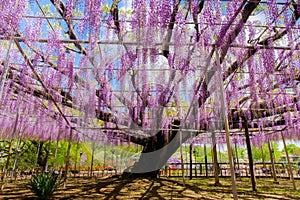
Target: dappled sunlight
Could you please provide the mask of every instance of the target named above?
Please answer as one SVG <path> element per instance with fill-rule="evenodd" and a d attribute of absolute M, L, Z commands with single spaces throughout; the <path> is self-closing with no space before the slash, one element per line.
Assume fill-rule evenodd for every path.
<path fill-rule="evenodd" d="M 232 199 L 230 180 L 229 178 L 220 178 L 221 186 L 215 187 L 213 178 L 199 178 L 191 180 L 186 180 L 186 184 L 184 186 L 181 178 L 166 178 L 154 179 L 142 178 L 128 179 L 117 176 L 111 176 L 113 177 L 93 178 L 69 178 L 67 182 L 66 188 L 61 187 L 54 195 L 54 199 L 212 199 Z M 300 192 L 292 190 L 292 184 L 286 179 L 280 179 L 278 184 L 274 184 L 272 180 L 268 178 L 263 178 L 257 179 L 258 192 L 251 192 L 251 181 L 247 178 L 243 178 L 237 181 L 239 199 L 300 199 Z M 27 181 L 17 181 L 7 185 L 4 191 L 0 192 L 1 199 L 9 199 L 34 198 L 33 194 L 24 188 L 24 184 Z M 297 187 L 300 187 L 300 180 L 296 180 Z"/>

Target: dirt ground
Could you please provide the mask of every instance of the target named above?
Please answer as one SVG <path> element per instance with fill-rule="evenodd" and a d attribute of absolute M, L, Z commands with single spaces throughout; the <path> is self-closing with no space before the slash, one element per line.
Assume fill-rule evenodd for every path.
<path fill-rule="evenodd" d="M 214 179 L 210 178 L 199 178 L 191 180 L 185 179 L 185 184 L 184 186 L 182 178 L 170 178 L 148 179 L 144 178 L 130 179 L 126 179 L 115 176 L 109 176 L 111 177 L 95 178 L 69 178 L 65 188 L 62 186 L 54 194 L 54 199 L 120 199 L 124 200 L 129 199 L 199 199 L 232 199 L 232 193 L 230 181 L 230 178 L 226 178 L 220 179 L 222 185 L 217 187 L 214 186 Z M 300 194 L 299 190 L 293 190 L 290 180 L 286 179 L 279 179 L 279 184 L 275 184 L 271 179 L 265 178 L 257 179 L 257 184 L 258 192 L 251 192 L 251 183 L 249 178 L 242 178 L 237 181 L 239 199 L 300 199 Z M 4 190 L 0 192 L 0 199 L 35 199 L 34 194 L 27 190 L 25 186 L 29 181 L 23 180 L 21 181 L 15 181 L 6 184 Z M 300 180 L 296 180 L 297 189 L 300 189 Z"/>

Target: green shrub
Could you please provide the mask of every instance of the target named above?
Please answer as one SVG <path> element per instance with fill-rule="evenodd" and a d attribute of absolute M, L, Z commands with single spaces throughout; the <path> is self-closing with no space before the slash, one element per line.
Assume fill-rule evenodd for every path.
<path fill-rule="evenodd" d="M 37 199 L 50 199 L 53 195 L 54 191 L 63 183 L 63 181 L 60 177 L 59 179 L 59 174 L 57 171 L 49 173 L 45 172 L 39 175 L 33 175 L 32 180 L 31 178 L 30 182 L 27 187 L 39 198 Z"/>

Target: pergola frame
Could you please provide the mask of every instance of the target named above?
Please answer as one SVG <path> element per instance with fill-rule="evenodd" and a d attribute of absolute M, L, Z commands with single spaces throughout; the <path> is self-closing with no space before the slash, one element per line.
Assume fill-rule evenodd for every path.
<path fill-rule="evenodd" d="M 247 51 L 241 59 L 233 62 L 226 71 L 221 78 L 227 87 L 233 79 L 233 76 L 237 74 L 248 74 L 251 72 L 238 71 L 249 59 L 262 49 L 266 50 L 270 49 L 275 51 L 279 50 L 284 51 L 288 51 L 292 54 L 300 50 L 299 43 L 291 46 L 278 45 L 272 46 L 271 43 L 275 43 L 286 35 L 288 31 L 296 31 L 300 29 L 296 25 L 300 15 L 297 10 L 299 5 L 293 1 L 288 3 L 278 2 L 275 4 L 287 6 L 281 11 L 283 12 L 291 6 L 294 10 L 292 13 L 293 17 L 289 28 L 279 25 L 251 25 L 246 23 L 251 14 L 259 4 L 267 4 L 269 1 L 248 1 L 246 0 L 241 3 L 240 9 L 241 13 L 235 13 L 235 18 L 231 19 L 226 23 L 214 23 L 213 25 L 222 27 L 229 37 L 224 38 L 225 44 L 220 45 L 217 40 L 215 44 L 206 44 L 209 49 L 209 60 L 204 67 L 204 72 L 215 74 L 214 68 L 207 72 L 208 66 L 216 53 L 217 63 L 220 68 L 230 48 L 236 48 Z M 65 75 L 65 72 L 58 68 L 56 64 L 49 60 L 45 59 L 45 55 L 39 53 L 39 49 L 34 46 L 35 43 L 48 43 L 49 39 L 38 38 L 32 43 L 25 38 L 19 30 L 14 35 L 6 36 L 0 36 L 0 40 L 10 40 L 14 42 L 14 45 L 24 59 L 34 76 L 31 84 L 35 84 L 39 86 L 34 88 L 34 95 L 40 100 L 48 100 L 53 103 L 57 111 L 50 119 L 59 120 L 61 116 L 71 132 L 74 130 L 80 133 L 80 129 L 94 129 L 104 131 L 114 129 L 118 134 L 124 132 L 130 140 L 141 144 L 146 141 L 140 141 L 132 135 L 126 133 L 130 128 L 125 128 L 117 124 L 117 120 L 113 113 L 96 110 L 96 118 L 105 122 L 115 124 L 116 128 L 99 127 L 73 126 L 72 121 L 67 114 L 62 111 L 61 104 L 72 110 L 78 108 L 74 105 L 72 95 L 68 88 L 48 88 L 41 76 L 26 53 L 24 47 L 31 49 L 32 53 L 40 54 L 43 61 L 46 66 L 40 66 L 54 69 Z M 75 49 L 64 46 L 69 50 L 82 55 L 87 55 L 87 49 L 83 46 L 91 44 L 91 40 L 79 39 L 74 28 L 73 21 L 78 21 L 87 20 L 84 18 L 70 17 L 66 17 L 66 7 L 62 1 L 57 1 L 51 0 L 57 11 L 61 17 L 46 16 L 37 0 L 36 3 L 44 16 L 31 16 L 27 15 L 23 16 L 25 18 L 46 20 L 53 32 L 55 31 L 50 20 L 62 20 L 65 22 L 69 39 L 65 39 L 56 41 L 64 45 L 73 44 Z M 131 23 L 130 20 L 120 20 L 118 16 L 119 12 L 118 7 L 119 1 L 113 0 L 110 10 L 118 40 L 96 40 L 95 45 L 115 45 L 123 47 L 128 53 L 128 47 L 141 45 L 140 41 L 125 41 L 121 32 L 120 23 Z M 179 44 L 171 40 L 172 32 L 176 23 L 176 15 L 181 1 L 179 0 L 174 2 L 174 8 L 171 15 L 166 36 L 163 41 L 155 43 L 152 45 L 162 47 L 161 55 L 167 58 L 171 48 Z M 291 109 L 289 104 L 281 107 L 283 108 L 273 107 L 275 114 L 270 114 L 271 110 L 267 106 L 265 102 L 261 102 L 252 108 L 253 103 L 249 106 L 251 114 L 251 118 L 259 120 L 266 117 L 262 114 L 265 110 L 269 116 L 281 115 L 299 110 L 299 108 L 295 110 Z M 244 27 L 248 27 L 263 28 L 263 33 L 254 41 L 247 41 L 252 45 L 236 44 L 233 42 Z M 240 107 L 229 108 L 230 113 L 225 113 L 225 119 L 232 113 L 236 112 L 240 116 L 236 117 L 229 117 L 229 123 L 238 122 L 238 117 L 245 117 L 242 111 L 246 107 L 250 97 L 246 95 L 243 99 L 238 99 L 238 103 Z M 293 95 L 294 102 L 289 103 L 297 107 L 299 101 L 296 92 L 291 94 L 285 93 L 278 93 L 274 94 L 273 91 L 281 86 L 288 80 L 282 82 L 269 88 L 269 95 Z M 196 95 L 205 87 L 204 82 L 210 82 L 210 77 L 202 77 L 203 79 L 197 83 Z M 8 75 L 15 76 L 20 70 L 13 64 L 9 65 Z M 203 24 L 194 18 L 192 22 L 188 21 L 184 25 L 193 24 L 196 32 L 199 33 L 199 24 Z M 270 74 L 273 76 L 277 75 L 282 76 L 286 74 L 278 69 L 284 62 L 285 58 L 281 60 L 277 69 L 278 73 Z M 19 87 L 23 87 L 25 91 L 30 89 L 16 79 L 12 79 Z M 277 130 L 270 130 L 265 127 L 260 131 L 281 132 L 289 127 L 286 125 L 283 129 Z M 277 32 L 265 38 L 261 37 L 272 28 Z M 205 132 L 208 130 L 201 130 L 197 129 L 185 130 L 180 127 L 180 131 L 193 132 Z M 77 76 L 75 78 L 78 85 L 87 83 L 81 77 Z M 84 69 L 93 69 L 98 64 L 90 57 L 88 61 L 93 67 Z M 205 1 L 198 1 L 199 5 L 199 14 L 204 8 Z M 184 43 L 185 46 L 194 48 L 195 42 Z M 72 134 L 70 134 L 68 152 L 69 157 L 72 138 Z M 300 73 L 294 75 L 294 81 L 300 81 Z M 128 92 L 135 92 L 140 96 L 140 91 L 133 87 L 133 91 L 128 90 Z M 63 102 L 58 102 L 53 94 L 61 97 Z M 95 93 L 98 99 L 102 91 L 98 89 Z M 250 85 L 244 85 L 240 90 L 246 90 Z M 159 131 L 168 131 L 172 130 L 172 126 L 168 129 L 159 129 Z M 274 123 L 282 124 L 282 118 L 277 122 L 274 117 Z M 151 69 L 149 70 L 161 72 L 165 69 Z M 122 91 L 113 90 L 112 92 L 117 95 Z M 133 74 L 140 69 L 132 68 Z M 238 130 L 234 135 L 243 135 Z M 176 108 L 181 109 L 185 106 L 181 105 Z M 206 23 L 207 28 L 212 24 Z M 124 109 L 129 107 L 124 104 Z M 107 22 L 107 19 L 100 22 Z M 238 23 L 233 22 L 238 19 Z M 191 106 L 186 106 L 190 110 Z M 225 127 L 230 128 L 225 123 Z M 116 97 L 120 100 L 122 97 Z M 47 106 L 43 105 L 46 110 Z M 210 97 L 207 97 L 204 102 Z"/>

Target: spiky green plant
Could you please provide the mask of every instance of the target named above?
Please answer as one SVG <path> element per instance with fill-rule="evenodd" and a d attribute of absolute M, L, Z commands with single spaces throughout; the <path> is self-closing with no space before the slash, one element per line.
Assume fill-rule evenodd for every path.
<path fill-rule="evenodd" d="M 55 172 L 48 173 L 44 172 L 39 175 L 33 175 L 33 176 L 29 183 L 27 187 L 39 198 L 37 199 L 45 200 L 50 199 L 55 191 L 63 182 L 63 181 L 59 176 L 58 172 L 57 171 Z"/>

